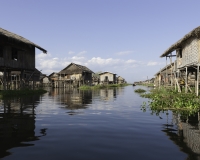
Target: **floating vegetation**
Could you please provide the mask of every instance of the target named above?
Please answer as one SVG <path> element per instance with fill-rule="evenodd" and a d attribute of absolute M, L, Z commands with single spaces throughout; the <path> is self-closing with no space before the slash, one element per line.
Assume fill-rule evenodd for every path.
<path fill-rule="evenodd" d="M 150 93 L 140 95 L 143 97 L 151 99 L 150 100 L 148 103 L 148 105 L 145 101 L 142 106 L 142 110 L 145 111 L 149 107 L 152 112 L 157 114 L 162 111 L 172 110 L 173 112 L 190 115 L 200 110 L 200 99 L 193 93 L 180 93 L 175 90 L 162 88 L 163 89 L 154 89 L 150 91 Z"/>
<path fill-rule="evenodd" d="M 108 88 L 117 87 L 121 87 L 131 85 L 129 84 L 110 84 L 106 85 L 96 85 L 92 86 L 84 85 L 79 87 L 79 89 L 83 90 L 94 89 L 101 89 Z"/>
<path fill-rule="evenodd" d="M 20 96 L 30 95 L 39 94 L 43 94 L 47 92 L 46 90 L 40 89 L 34 89 L 36 90 L 28 89 L 23 89 L 19 90 L 6 90 L 0 91 L 0 95 L 1 99 L 3 96 L 3 98 L 5 97 Z"/>
<path fill-rule="evenodd" d="M 146 90 L 139 88 L 140 89 L 136 89 L 135 92 L 138 93 L 142 93 L 146 92 Z"/>

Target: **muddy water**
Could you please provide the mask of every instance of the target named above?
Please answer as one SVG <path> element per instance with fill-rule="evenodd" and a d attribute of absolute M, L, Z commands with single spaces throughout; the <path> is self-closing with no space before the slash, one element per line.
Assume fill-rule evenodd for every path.
<path fill-rule="evenodd" d="M 53 159 L 88 160 L 130 160 L 137 159 L 144 160 L 148 159 L 157 160 L 165 160 L 174 159 L 178 160 L 189 159 L 198 159 L 200 152 L 200 138 L 198 124 L 198 116 L 189 118 L 188 120 L 181 119 L 181 116 L 170 112 L 157 115 L 152 115 L 150 110 L 143 112 L 141 109 L 141 104 L 149 99 L 141 98 L 134 90 L 138 88 L 143 88 L 147 90 L 149 88 L 138 86 L 128 86 L 123 88 L 117 88 L 89 91 L 49 89 L 49 92 L 41 96 L 32 96 L 2 100 L 0 104 L 0 158 L 4 159 L 35 160 Z"/>

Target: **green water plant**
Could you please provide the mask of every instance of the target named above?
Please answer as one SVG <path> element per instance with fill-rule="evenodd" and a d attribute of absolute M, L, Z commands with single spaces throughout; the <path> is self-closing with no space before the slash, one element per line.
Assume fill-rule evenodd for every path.
<path fill-rule="evenodd" d="M 145 90 L 140 88 L 133 91 L 137 92 L 135 93 L 143 93 L 147 91 Z"/>
<path fill-rule="evenodd" d="M 147 107 L 147 106 L 155 113 L 161 112 L 162 111 L 171 110 L 175 112 L 179 112 L 191 114 L 200 110 L 200 99 L 193 93 L 180 93 L 175 90 L 171 89 L 162 88 L 160 89 L 154 89 L 149 92 L 150 93 L 143 94 L 141 95 L 142 97 L 149 98 L 149 100 L 148 104 L 144 105 L 143 103 L 142 107 L 143 111 L 146 111 Z"/>
<path fill-rule="evenodd" d="M 0 97 L 2 98 L 6 97 L 19 96 L 33 95 L 36 94 L 43 94 L 47 92 L 46 90 L 42 89 L 38 89 L 32 90 L 34 89 L 23 89 L 19 90 L 1 90 L 0 93 Z"/>
<path fill-rule="evenodd" d="M 111 87 L 123 87 L 131 84 L 111 84 L 105 85 L 101 84 L 103 85 L 97 85 L 91 86 L 87 85 L 83 85 L 78 88 L 81 90 L 96 89 L 113 88 Z"/>

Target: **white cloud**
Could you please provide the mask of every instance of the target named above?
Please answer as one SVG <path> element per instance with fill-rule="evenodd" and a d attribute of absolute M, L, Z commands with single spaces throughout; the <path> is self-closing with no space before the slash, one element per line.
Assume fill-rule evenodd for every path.
<path fill-rule="evenodd" d="M 134 52 L 132 51 L 122 51 L 115 54 L 120 55 L 126 55 Z"/>

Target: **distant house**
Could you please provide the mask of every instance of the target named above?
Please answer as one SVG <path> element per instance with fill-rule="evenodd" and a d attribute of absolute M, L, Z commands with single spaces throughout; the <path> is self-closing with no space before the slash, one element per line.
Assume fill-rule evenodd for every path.
<path fill-rule="evenodd" d="M 47 77 L 49 77 L 49 81 L 50 81 L 52 87 L 59 87 L 57 85 L 58 77 L 59 79 L 58 74 L 59 73 L 54 72 L 52 73 Z"/>
<path fill-rule="evenodd" d="M 100 82 L 100 75 L 97 73 L 93 74 L 92 75 L 92 84 L 94 85 L 98 85 Z"/>
<path fill-rule="evenodd" d="M 103 84 L 116 84 L 117 80 L 116 78 L 116 74 L 109 72 L 104 72 L 99 74 L 100 76 L 100 83 Z"/>
<path fill-rule="evenodd" d="M 163 85 L 164 87 L 164 85 L 167 86 L 172 84 L 173 86 L 174 82 L 174 63 L 170 64 L 166 66 L 156 73 L 155 76 L 154 82 L 155 86 L 159 86 Z"/>
<path fill-rule="evenodd" d="M 85 84 L 87 85 L 91 85 L 92 83 L 92 73 L 94 72 L 85 66 L 79 65 L 80 64 L 71 63 L 65 68 L 61 70 L 61 71 L 57 73 L 58 75 L 57 79 L 54 85 L 54 87 L 66 87 L 70 85 L 73 85 L 75 87 L 80 86 Z"/>
<path fill-rule="evenodd" d="M 42 86 L 46 87 L 50 86 L 51 82 L 48 76 L 44 75 L 43 74 L 40 78 L 42 79 L 40 79 Z"/>
<path fill-rule="evenodd" d="M 120 76 L 118 76 L 117 79 L 117 84 L 122 84 L 126 82 L 125 79 Z"/>
<path fill-rule="evenodd" d="M 11 72 L 14 71 L 19 71 L 20 73 L 20 84 L 23 84 L 23 80 L 26 73 L 24 72 L 34 72 L 35 68 L 35 48 L 37 48 L 46 53 L 47 51 L 41 47 L 30 41 L 18 35 L 8 31 L 1 28 L 0 29 L 0 71 L 4 73 L 3 84 L 4 82 L 4 89 L 8 89 L 10 85 L 11 81 Z"/>

